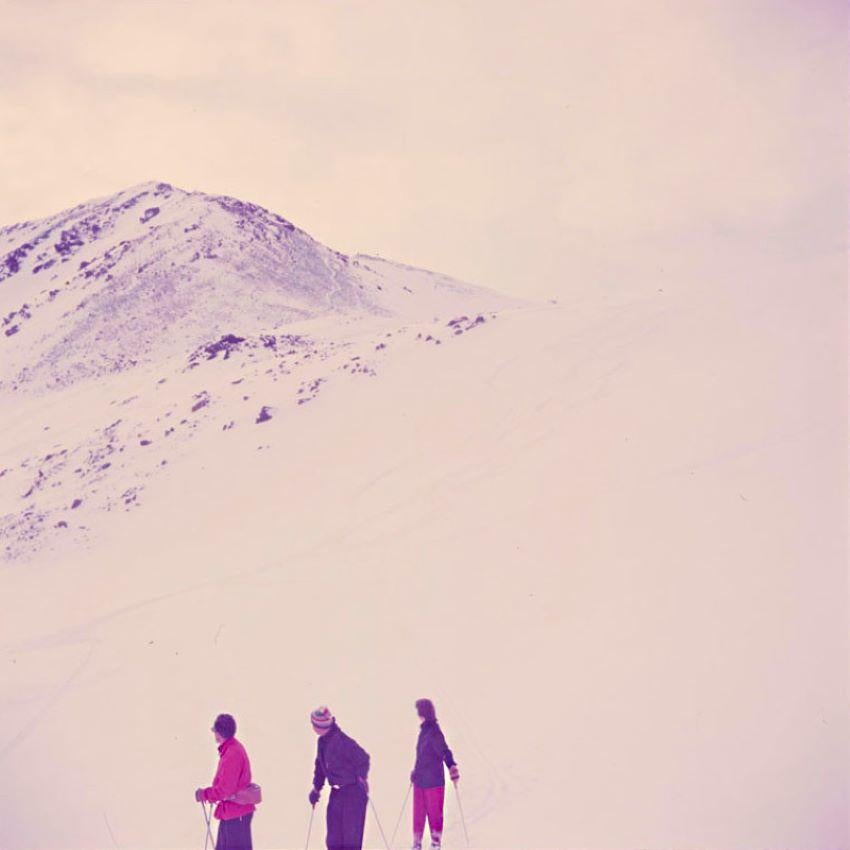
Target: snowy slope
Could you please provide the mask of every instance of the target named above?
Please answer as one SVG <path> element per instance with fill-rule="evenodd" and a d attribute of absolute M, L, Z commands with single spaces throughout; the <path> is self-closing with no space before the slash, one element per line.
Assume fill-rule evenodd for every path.
<path fill-rule="evenodd" d="M 350 257 L 323 246 L 276 214 L 231 198 L 182 191 L 163 183 L 150 183 L 83 205 L 48 219 L 0 229 L 0 311 L 2 315 L 0 397 L 7 412 L 0 466 L 0 558 L 25 558 L 56 537 L 82 540 L 105 512 L 136 507 L 146 480 L 169 463 L 175 446 L 206 426 L 221 432 L 244 422 L 264 421 L 283 405 L 308 403 L 333 376 L 373 376 L 393 334 L 406 334 L 418 323 L 455 337 L 517 302 L 489 291 L 464 285 L 445 276 L 371 257 Z M 443 344 L 426 330 L 421 336 L 427 344 Z M 223 419 L 221 400 L 237 402 Z"/>
<path fill-rule="evenodd" d="M 217 711 L 234 712 L 266 797 L 255 820 L 255 847 L 303 847 L 313 747 L 307 712 L 322 701 L 371 752 L 373 800 L 389 833 L 404 799 L 416 732 L 412 701 L 431 695 L 462 770 L 461 788 L 473 846 L 487 848 L 847 847 L 847 777 L 846 654 L 843 545 L 842 422 L 833 394 L 839 352 L 788 329 L 826 326 L 830 299 L 783 281 L 624 287 L 618 292 L 579 287 L 568 304 L 531 308 L 372 258 L 349 258 L 336 291 L 318 265 L 315 281 L 296 290 L 228 278 L 228 285 L 259 293 L 238 327 L 226 299 L 168 310 L 170 332 L 141 346 L 122 317 L 117 283 L 102 311 L 86 308 L 83 326 L 50 323 L 50 301 L 14 336 L 22 348 L 4 376 L 1 498 L 5 515 L 0 632 L 0 846 L 6 850 L 53 848 L 185 848 L 201 846 L 204 826 L 192 790 L 210 779 L 216 755 L 207 729 Z M 464 846 L 454 798 L 449 793 L 446 848 Z M 110 313 L 117 323 L 109 343 L 95 328 Z M 74 300 L 101 296 L 74 276 Z M 366 845 L 382 846 L 370 813 Z M 211 201 L 170 191 L 174 204 Z M 166 268 L 171 243 L 162 241 L 156 262 Z M 335 262 L 304 235 L 304 250 Z M 190 331 L 196 311 L 207 311 L 195 338 Z M 396 847 L 408 842 L 407 815 Z"/>

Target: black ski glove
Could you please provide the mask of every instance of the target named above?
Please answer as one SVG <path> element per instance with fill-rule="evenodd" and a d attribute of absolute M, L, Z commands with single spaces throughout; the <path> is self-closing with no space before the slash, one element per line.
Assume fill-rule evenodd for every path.
<path fill-rule="evenodd" d="M 319 802 L 320 796 L 320 791 L 314 787 L 310 792 L 308 798 L 311 805 L 315 807 L 315 805 Z"/>

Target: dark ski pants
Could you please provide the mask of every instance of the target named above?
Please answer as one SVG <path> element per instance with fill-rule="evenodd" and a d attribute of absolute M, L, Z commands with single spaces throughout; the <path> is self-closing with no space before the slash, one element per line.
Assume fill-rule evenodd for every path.
<path fill-rule="evenodd" d="M 238 818 L 220 821 L 218 830 L 215 850 L 252 850 L 251 822 L 253 817 L 253 812 Z"/>
<path fill-rule="evenodd" d="M 368 798 L 364 790 L 357 783 L 332 789 L 327 809 L 327 835 L 326 842 L 328 850 L 361 850 L 362 846 Z"/>
<path fill-rule="evenodd" d="M 443 828 L 444 793 L 445 789 L 443 785 L 438 787 L 424 788 L 414 787 L 413 798 L 413 827 L 414 839 L 415 843 L 421 843 L 425 827 L 426 817 L 429 825 L 432 843 L 440 844 Z"/>

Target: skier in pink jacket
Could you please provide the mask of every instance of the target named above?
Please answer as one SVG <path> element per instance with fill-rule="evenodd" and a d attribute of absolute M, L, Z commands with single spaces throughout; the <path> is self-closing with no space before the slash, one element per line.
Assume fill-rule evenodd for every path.
<path fill-rule="evenodd" d="M 250 763 L 244 747 L 235 737 L 236 723 L 230 714 L 219 714 L 212 729 L 220 756 L 217 770 L 211 786 L 197 789 L 194 798 L 200 802 L 217 803 L 214 814 L 220 822 L 215 850 L 252 850 L 251 824 L 255 808 L 254 804 L 240 804 L 231 799 L 239 791 L 245 790 L 252 783 Z"/>

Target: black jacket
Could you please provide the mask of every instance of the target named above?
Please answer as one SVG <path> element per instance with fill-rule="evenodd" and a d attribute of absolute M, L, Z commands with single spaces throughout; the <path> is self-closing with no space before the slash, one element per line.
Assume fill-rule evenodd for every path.
<path fill-rule="evenodd" d="M 318 738 L 313 783 L 313 787 L 320 790 L 323 786 L 326 779 L 331 786 L 344 786 L 356 783 L 359 778 L 366 779 L 369 771 L 370 759 L 368 753 L 334 723 L 329 732 Z"/>
<path fill-rule="evenodd" d="M 436 720 L 426 720 L 421 725 L 416 748 L 416 760 L 412 777 L 414 785 L 419 788 L 428 788 L 446 785 L 443 764 L 450 768 L 455 765 L 455 761 L 442 732 Z"/>

